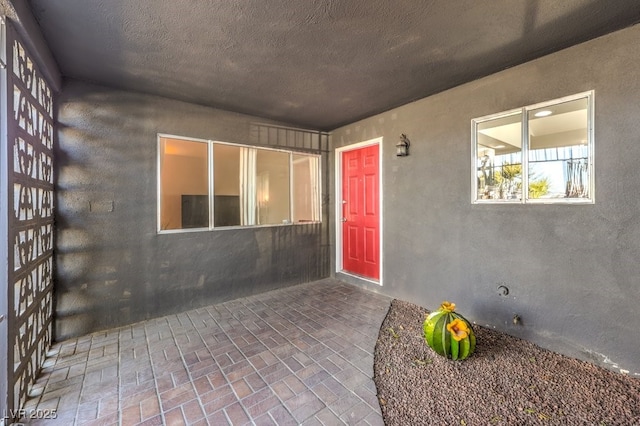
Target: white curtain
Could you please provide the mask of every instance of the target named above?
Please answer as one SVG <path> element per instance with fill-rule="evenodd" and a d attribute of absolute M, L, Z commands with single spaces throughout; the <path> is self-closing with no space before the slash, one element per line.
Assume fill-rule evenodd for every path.
<path fill-rule="evenodd" d="M 310 184 L 311 188 L 311 221 L 320 221 L 320 193 L 319 170 L 319 159 L 316 157 L 309 157 Z"/>
<path fill-rule="evenodd" d="M 256 170 L 257 150 L 254 148 L 241 147 L 240 150 L 240 199 L 241 221 L 241 225 L 256 225 Z"/>
<path fill-rule="evenodd" d="M 257 178 L 257 224 L 261 225 L 269 222 L 269 198 L 270 194 L 269 189 L 269 172 L 262 172 Z"/>

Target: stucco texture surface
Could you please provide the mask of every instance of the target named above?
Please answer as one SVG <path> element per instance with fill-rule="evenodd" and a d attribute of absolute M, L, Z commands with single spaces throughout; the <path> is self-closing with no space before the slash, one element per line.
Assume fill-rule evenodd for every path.
<path fill-rule="evenodd" d="M 478 0 L 471 2 L 356 0 L 349 1 L 323 0 L 276 0 L 208 1 L 183 3 L 170 0 L 90 0 L 76 1 L 25 0 L 30 6 L 64 76 L 129 91 L 133 90 L 278 120 L 316 129 L 330 130 L 339 126 L 438 92 L 637 22 L 640 6 L 635 0 L 617 0 L 614 7 L 606 0 L 566 0 L 560 3 L 554 0 Z"/>
<path fill-rule="evenodd" d="M 640 292 L 638 286 L 640 279 L 640 198 L 635 195 L 640 179 L 638 128 L 640 85 L 640 50 L 636 48 L 640 35 L 640 25 L 600 38 L 335 130 L 331 135 L 334 149 L 382 137 L 383 284 L 378 290 L 390 296 L 428 306 L 438 306 L 442 300 L 452 300 L 465 308 L 468 319 L 568 355 L 618 371 L 640 374 L 640 352 L 636 343 L 640 341 Z M 472 204 L 471 119 L 591 90 L 595 92 L 594 150 L 594 205 L 538 205 Z M 409 157 L 395 157 L 395 145 L 403 132 L 412 141 Z M 508 297 L 498 292 L 498 286 L 508 287 Z M 514 326 L 512 317 L 517 314 L 523 321 Z"/>
<path fill-rule="evenodd" d="M 160 234 L 158 230 L 158 133 L 243 144 L 252 143 L 251 125 L 256 118 L 152 96 L 114 90 L 68 79 L 58 99 L 58 142 L 56 148 L 56 318 L 55 333 L 58 340 L 278 288 L 315 280 L 329 275 L 325 225 L 318 223 L 299 225 Z"/>

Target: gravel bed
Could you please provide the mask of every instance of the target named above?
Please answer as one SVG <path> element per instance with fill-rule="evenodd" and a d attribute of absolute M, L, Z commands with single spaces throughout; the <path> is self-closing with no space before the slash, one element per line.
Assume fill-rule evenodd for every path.
<path fill-rule="evenodd" d="M 474 326 L 477 342 L 475 353 L 463 361 L 451 361 L 437 354 L 427 346 L 423 338 L 422 325 L 428 311 L 417 305 L 394 299 L 381 327 L 374 355 L 374 378 L 385 425 L 590 425 L 605 426 L 620 425 L 629 426 L 640 425 L 640 380 L 543 349 L 527 341 L 484 327 Z"/>

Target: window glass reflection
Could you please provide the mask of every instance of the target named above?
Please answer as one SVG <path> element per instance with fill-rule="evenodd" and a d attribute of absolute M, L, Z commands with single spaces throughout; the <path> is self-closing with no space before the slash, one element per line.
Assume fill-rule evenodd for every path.
<path fill-rule="evenodd" d="M 161 141 L 160 147 L 161 151 L 161 199 L 160 226 L 162 230 L 193 228 L 208 228 L 209 217 L 208 190 L 208 147 L 206 143 L 166 138 Z"/>
<path fill-rule="evenodd" d="M 528 195 L 531 199 L 572 198 L 589 198 L 589 173 L 588 169 L 589 159 L 587 98 L 540 108 L 528 111 L 529 142 L 528 171 L 529 188 Z"/>
<path fill-rule="evenodd" d="M 227 227 L 273 225 L 321 221 L 319 156 L 288 151 L 210 141 L 187 140 L 166 136 L 159 136 L 158 142 L 159 186 L 159 231 L 167 231 L 191 228 L 202 228 L 206 229 Z"/>
<path fill-rule="evenodd" d="M 237 146 L 220 144 L 213 144 L 214 160 L 214 226 L 218 227 L 231 226 L 237 226 L 241 225 L 240 193 L 241 193 L 240 180 L 240 169 L 241 171 L 240 152 L 241 148 Z"/>
<path fill-rule="evenodd" d="M 521 120 L 522 114 L 518 113 L 477 123 L 477 189 L 478 199 L 520 200 L 522 196 L 522 127 Z"/>
<path fill-rule="evenodd" d="M 593 92 L 585 92 L 553 101 L 541 103 L 519 109 L 472 120 L 473 132 L 473 179 L 475 183 L 473 202 L 481 203 L 485 201 L 524 203 L 548 203 L 559 202 L 580 204 L 593 202 L 593 112 Z"/>
<path fill-rule="evenodd" d="M 319 158 L 306 155 L 302 155 L 294 154 L 292 171 L 293 175 L 293 222 L 314 222 L 320 220 L 320 208 L 319 204 L 320 200 L 319 191 Z"/>
<path fill-rule="evenodd" d="M 290 157 L 289 153 L 276 151 L 262 150 L 258 150 L 257 154 L 256 173 L 257 220 L 258 225 L 271 224 L 277 224 L 290 223 Z"/>

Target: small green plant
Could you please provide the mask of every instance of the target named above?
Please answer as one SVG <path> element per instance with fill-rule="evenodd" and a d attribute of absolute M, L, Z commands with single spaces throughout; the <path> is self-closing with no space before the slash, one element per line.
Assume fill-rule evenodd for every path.
<path fill-rule="evenodd" d="M 455 304 L 444 300 L 439 309 L 427 316 L 423 324 L 424 336 L 427 344 L 437 353 L 448 358 L 455 360 L 463 360 L 470 356 L 475 350 L 476 340 L 471 324 L 461 315 L 454 312 L 455 308 Z"/>

